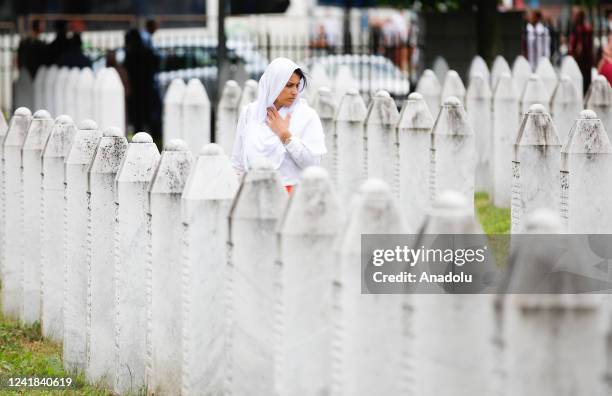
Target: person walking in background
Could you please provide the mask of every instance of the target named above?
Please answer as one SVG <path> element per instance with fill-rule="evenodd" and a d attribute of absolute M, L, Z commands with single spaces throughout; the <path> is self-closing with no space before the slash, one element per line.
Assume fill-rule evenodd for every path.
<path fill-rule="evenodd" d="M 72 37 L 68 41 L 68 45 L 63 53 L 59 57 L 57 61 L 58 66 L 74 67 L 83 68 L 92 66 L 92 62 L 84 53 L 82 47 L 82 42 L 80 33 L 74 33 Z"/>
<path fill-rule="evenodd" d="M 17 57 L 16 61 L 18 69 L 25 68 L 33 79 L 39 67 L 47 62 L 46 45 L 40 38 L 40 34 L 44 31 L 44 23 L 40 20 L 34 19 L 31 23 L 31 30 L 28 36 L 22 39 L 19 44 L 17 52 Z"/>
<path fill-rule="evenodd" d="M 603 49 L 602 53 L 602 57 L 597 67 L 599 74 L 605 76 L 609 83 L 612 85 L 612 33 L 608 33 L 608 38 L 607 45 Z"/>
<path fill-rule="evenodd" d="M 532 70 L 535 71 L 537 67 L 540 58 L 545 57 L 550 59 L 550 33 L 548 29 L 542 22 L 542 14 L 540 10 L 534 9 L 529 12 L 526 28 L 524 53 L 531 66 Z"/>
<path fill-rule="evenodd" d="M 160 70 L 161 58 L 153 43 L 153 37 L 159 26 L 157 21 L 153 19 L 148 19 L 145 24 L 145 30 L 140 32 L 144 48 L 145 48 L 146 56 L 150 63 L 147 77 L 146 88 L 148 91 L 148 99 L 150 103 L 148 105 L 148 113 L 145 115 L 147 124 L 149 128 L 149 132 L 154 138 L 161 139 L 162 111 L 161 92 L 159 82 L 157 76 Z"/>
<path fill-rule="evenodd" d="M 68 26 L 67 21 L 63 20 L 59 20 L 55 22 L 55 26 L 56 36 L 52 42 L 48 46 L 48 60 L 46 64 L 58 64 L 59 59 L 64 53 L 68 48 L 70 44 L 68 37 Z"/>
<path fill-rule="evenodd" d="M 257 101 L 251 103 L 242 110 L 239 119 L 236 134 L 236 138 L 231 157 L 231 161 L 236 173 L 240 176 L 249 170 L 255 164 L 262 159 L 269 161 L 279 172 L 283 184 L 289 193 L 293 186 L 298 183 L 302 170 L 309 166 L 320 164 L 323 155 L 327 152 L 322 124 L 317 113 L 301 96 L 306 84 L 306 77 L 297 64 L 286 58 L 276 58 L 268 66 L 259 81 Z"/>
<path fill-rule="evenodd" d="M 593 43 L 593 30 L 590 24 L 586 22 L 585 13 L 582 8 L 575 8 L 573 15 L 573 26 L 570 35 L 569 52 L 575 59 L 581 71 L 583 79 L 583 87 L 584 93 L 586 93 L 591 83 L 591 70 L 594 64 Z"/>

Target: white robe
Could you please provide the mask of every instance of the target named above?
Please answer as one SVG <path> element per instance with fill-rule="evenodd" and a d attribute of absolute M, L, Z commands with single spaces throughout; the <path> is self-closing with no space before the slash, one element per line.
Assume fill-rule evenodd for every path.
<path fill-rule="evenodd" d="M 270 162 L 274 168 L 278 170 L 284 185 L 295 185 L 299 180 L 302 170 L 309 166 L 320 164 L 322 157 L 327 151 L 325 145 L 325 138 L 321 122 L 317 114 L 300 95 L 303 87 L 301 82 L 298 97 L 290 107 L 280 107 L 279 114 L 284 118 L 291 112 L 289 130 L 292 136 L 289 142 L 284 146 L 279 137 L 266 125 L 266 109 L 272 105 L 298 66 L 287 58 L 277 58 L 270 64 L 261 78 L 259 84 L 257 101 L 251 103 L 242 110 L 238 123 L 235 142 L 231 158 L 232 163 L 237 173 L 241 174 L 248 171 L 258 160 L 264 158 Z"/>

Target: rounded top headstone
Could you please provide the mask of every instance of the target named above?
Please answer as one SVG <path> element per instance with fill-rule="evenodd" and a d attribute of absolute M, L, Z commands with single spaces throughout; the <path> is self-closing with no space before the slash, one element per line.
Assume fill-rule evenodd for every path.
<path fill-rule="evenodd" d="M 450 96 L 446 98 L 445 97 L 443 105 L 444 104 L 446 106 L 458 106 L 462 103 L 460 101 L 457 97 L 451 96 Z"/>
<path fill-rule="evenodd" d="M 41 109 L 39 110 L 38 110 L 34 113 L 33 117 L 37 119 L 47 119 L 51 118 L 51 117 L 50 113 L 47 110 Z"/>
<path fill-rule="evenodd" d="M 416 92 L 412 92 L 408 97 L 409 100 L 422 100 L 423 98 L 423 97 L 420 93 Z"/>
<path fill-rule="evenodd" d="M 95 130 L 98 128 L 97 124 L 94 120 L 90 119 L 83 119 L 79 124 L 79 129 L 82 130 Z"/>
<path fill-rule="evenodd" d="M 119 137 L 123 136 L 119 128 L 115 127 L 108 127 L 104 129 L 103 133 L 103 137 Z"/>
<path fill-rule="evenodd" d="M 31 116 L 31 112 L 28 108 L 24 107 L 20 107 L 16 109 L 14 113 L 15 116 Z"/>
<path fill-rule="evenodd" d="M 595 112 L 595 111 L 589 109 L 585 109 L 580 112 L 579 117 L 581 119 L 596 119 L 598 118 L 596 113 Z"/>
<path fill-rule="evenodd" d="M 359 95 L 359 91 L 355 88 L 351 88 L 345 93 L 348 95 L 357 96 Z"/>
<path fill-rule="evenodd" d="M 459 77 L 458 73 L 454 70 L 449 70 L 447 73 L 447 77 L 450 76 L 459 78 Z"/>
<path fill-rule="evenodd" d="M 152 143 L 153 141 L 152 137 L 147 133 L 145 132 L 137 132 L 132 138 L 131 142 L 134 143 Z"/>
<path fill-rule="evenodd" d="M 203 156 L 219 156 L 224 154 L 223 150 L 221 146 L 217 144 L 213 143 L 208 143 L 210 144 L 205 144 L 201 149 L 199 154 Z"/>
<path fill-rule="evenodd" d="M 329 176 L 328 172 L 322 167 L 316 166 L 312 166 L 305 169 L 302 174 L 302 179 L 305 180 L 316 180 L 328 178 Z"/>
<path fill-rule="evenodd" d="M 537 103 L 532 105 L 531 105 L 529 109 L 529 113 L 531 113 L 542 114 L 546 112 L 546 108 L 541 104 Z"/>
<path fill-rule="evenodd" d="M 240 88 L 239 84 L 234 80 L 227 80 L 225 84 L 226 87 L 236 88 Z"/>
<path fill-rule="evenodd" d="M 524 230 L 530 233 L 540 232 L 553 233 L 557 233 L 562 227 L 559 216 L 554 211 L 547 209 L 537 209 L 527 216 L 524 226 Z"/>
<path fill-rule="evenodd" d="M 360 187 L 360 192 L 365 195 L 375 194 L 388 193 L 392 192 L 389 185 L 382 180 L 378 179 L 367 179 Z"/>
<path fill-rule="evenodd" d="M 164 148 L 167 151 L 186 151 L 189 149 L 188 148 L 185 142 L 181 139 L 172 139 L 172 140 L 168 142 Z"/>
<path fill-rule="evenodd" d="M 464 208 L 468 206 L 468 201 L 465 196 L 457 191 L 447 190 L 440 193 L 434 203 L 433 207 L 440 209 L 460 209 Z"/>
<path fill-rule="evenodd" d="M 389 93 L 390 92 L 388 92 L 384 90 L 379 90 L 378 92 L 377 90 L 375 97 L 380 98 L 389 98 L 391 97 Z"/>
<path fill-rule="evenodd" d="M 73 119 L 69 116 L 64 114 L 65 115 L 60 115 L 55 118 L 55 122 L 62 124 L 72 123 Z"/>

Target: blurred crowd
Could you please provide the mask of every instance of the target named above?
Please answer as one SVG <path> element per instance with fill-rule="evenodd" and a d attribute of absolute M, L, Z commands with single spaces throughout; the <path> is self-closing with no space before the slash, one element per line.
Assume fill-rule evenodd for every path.
<path fill-rule="evenodd" d="M 45 22 L 41 20 L 33 20 L 31 26 L 28 36 L 21 40 L 17 52 L 17 58 L 16 60 L 18 68 L 23 68 L 27 69 L 33 79 L 37 70 L 40 66 L 44 65 L 48 66 L 52 65 L 83 68 L 84 67 L 91 67 L 91 60 L 83 53 L 81 35 L 84 25 L 78 21 L 74 21 L 69 24 L 67 21 L 59 20 L 54 23 L 55 31 L 55 37 L 49 44 L 40 38 L 45 29 Z"/>
<path fill-rule="evenodd" d="M 577 6 L 572 8 L 571 19 L 567 33 L 560 32 L 560 21 L 544 14 L 540 9 L 531 9 L 526 13 L 525 26 L 522 36 L 522 51 L 535 72 L 541 57 L 548 58 L 554 65 L 559 66 L 563 57 L 567 55 L 574 57 L 581 71 L 583 78 L 583 88 L 586 93 L 591 82 L 592 72 L 594 68 L 612 83 L 612 19 L 612 13 L 609 17 L 607 30 L 608 40 L 603 39 L 598 47 L 594 45 L 596 41 L 593 25 L 588 20 L 587 13 L 583 7 Z"/>
<path fill-rule="evenodd" d="M 127 120 L 135 131 L 148 131 L 156 140 L 161 138 L 161 95 L 157 78 L 160 67 L 161 58 L 153 44 L 152 36 L 158 29 L 158 22 L 152 19 L 146 22 L 144 29 L 140 30 L 135 28 L 129 29 L 125 35 L 124 48 L 120 50 L 108 50 L 105 55 L 105 66 L 115 68 L 120 76 L 125 92 Z M 59 67 L 77 68 L 92 67 L 92 60 L 84 53 L 81 35 L 85 29 L 84 23 L 77 20 L 69 22 L 60 19 L 54 23 L 55 35 L 52 41 L 46 42 L 42 37 L 45 31 L 45 21 L 33 19 L 31 23 L 29 34 L 21 40 L 17 51 L 16 64 L 19 69 L 26 69 L 33 79 L 39 67 L 55 65 Z"/>

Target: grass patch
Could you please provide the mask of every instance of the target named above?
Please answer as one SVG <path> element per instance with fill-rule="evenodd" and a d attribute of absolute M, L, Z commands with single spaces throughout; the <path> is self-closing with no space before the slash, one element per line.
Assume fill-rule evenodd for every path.
<path fill-rule="evenodd" d="M 59 390 L 54 389 L 44 390 L 37 390 L 30 388 L 21 388 L 17 390 L 11 390 L 0 387 L 0 395 L 112 395 L 108 390 L 87 385 L 83 375 L 71 375 L 64 370 L 61 358 L 61 346 L 47 340 L 42 337 L 40 325 L 36 323 L 30 326 L 21 326 L 15 321 L 5 317 L 0 312 L 0 377 L 36 377 L 40 378 L 55 377 L 72 377 L 76 384 L 77 389 Z"/>
<path fill-rule="evenodd" d="M 493 206 L 487 193 L 481 192 L 477 192 L 475 195 L 475 204 L 477 215 L 485 233 L 489 235 L 494 234 L 508 234 L 510 231 L 510 208 L 500 208 Z"/>

